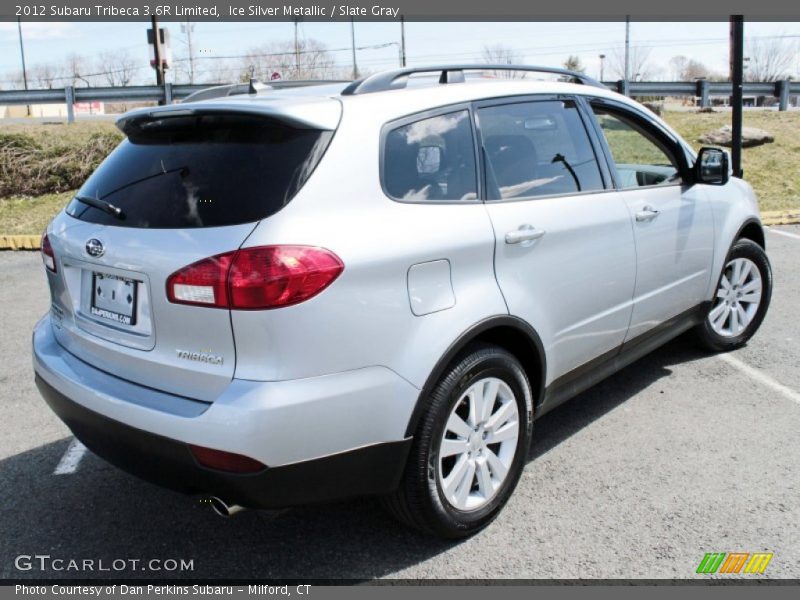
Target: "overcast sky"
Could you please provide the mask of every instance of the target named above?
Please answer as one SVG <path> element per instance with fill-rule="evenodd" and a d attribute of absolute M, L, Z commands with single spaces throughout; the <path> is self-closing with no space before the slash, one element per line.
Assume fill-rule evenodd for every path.
<path fill-rule="evenodd" d="M 624 22 L 581 22 L 559 23 L 537 22 L 487 23 L 412 23 L 406 23 L 406 43 L 408 63 L 414 65 L 448 62 L 470 62 L 480 59 L 483 46 L 500 43 L 513 47 L 525 63 L 560 66 L 569 54 L 578 54 L 590 76 L 599 77 L 599 54 L 614 55 L 624 44 Z M 94 59 L 103 50 L 126 49 L 143 63 L 138 79 L 150 80 L 146 31 L 150 23 L 62 23 L 22 22 L 28 68 L 42 63 L 63 61 L 64 56 L 74 52 Z M 676 54 L 692 58 L 721 73 L 727 73 L 728 45 L 728 22 L 704 22 L 658 23 L 634 21 L 631 26 L 632 45 L 650 48 L 649 64 L 661 70 L 660 78 L 670 78 L 669 61 Z M 253 23 L 201 23 L 194 24 L 194 54 L 205 57 L 240 54 L 259 45 L 293 39 L 293 24 L 284 22 Z M 322 41 L 343 68 L 351 64 L 349 23 L 305 22 L 300 24 L 300 35 Z M 2 22 L 0 26 L 0 80 L 8 80 L 7 74 L 20 70 L 17 23 Z M 400 40 L 400 23 L 355 23 L 356 46 L 374 46 Z M 357 54 L 359 67 L 372 71 L 398 66 L 398 46 L 393 45 L 383 48 L 363 48 Z M 766 23 L 745 23 L 745 35 L 763 37 L 786 36 L 787 43 L 799 44 L 800 22 Z M 179 23 L 168 23 L 174 48 L 180 48 L 182 37 Z M 791 70 L 794 78 L 800 78 L 800 58 L 800 53 Z M 199 58 L 195 68 L 201 72 L 213 59 Z"/>

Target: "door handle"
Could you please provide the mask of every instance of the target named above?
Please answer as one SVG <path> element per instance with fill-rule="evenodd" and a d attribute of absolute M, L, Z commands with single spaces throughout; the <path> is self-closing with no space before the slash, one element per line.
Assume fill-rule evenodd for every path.
<path fill-rule="evenodd" d="M 505 244 L 518 244 L 526 242 L 531 242 L 541 238 L 545 235 L 546 231 L 542 229 L 537 229 L 528 224 L 520 226 L 518 230 L 510 231 L 505 234 Z"/>
<path fill-rule="evenodd" d="M 660 211 L 652 207 L 653 206 L 646 205 L 641 210 L 636 213 L 635 217 L 637 222 L 649 221 L 655 219 L 660 213 Z"/>

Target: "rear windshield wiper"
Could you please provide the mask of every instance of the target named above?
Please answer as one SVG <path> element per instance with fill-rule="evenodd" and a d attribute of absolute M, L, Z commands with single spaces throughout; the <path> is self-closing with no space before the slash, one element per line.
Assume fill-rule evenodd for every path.
<path fill-rule="evenodd" d="M 121 208 L 102 200 L 86 196 L 76 195 L 74 198 L 80 202 L 103 211 L 115 217 L 120 220 L 125 220 L 125 215 Z"/>

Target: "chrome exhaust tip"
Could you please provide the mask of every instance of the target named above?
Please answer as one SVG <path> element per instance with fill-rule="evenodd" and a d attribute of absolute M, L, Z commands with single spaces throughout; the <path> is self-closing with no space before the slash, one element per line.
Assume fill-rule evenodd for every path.
<path fill-rule="evenodd" d="M 240 512 L 246 510 L 245 507 L 238 505 L 230 505 L 218 497 L 213 496 L 209 498 L 211 506 L 215 513 L 222 517 L 229 518 Z"/>

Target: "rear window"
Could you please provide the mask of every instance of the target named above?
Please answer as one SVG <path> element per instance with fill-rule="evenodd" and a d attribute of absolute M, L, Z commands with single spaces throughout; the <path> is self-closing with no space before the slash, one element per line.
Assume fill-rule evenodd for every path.
<path fill-rule="evenodd" d="M 128 138 L 115 149 L 78 192 L 78 196 L 98 199 L 120 208 L 124 215 L 124 220 L 74 198 L 66 208 L 68 214 L 83 221 L 116 226 L 147 228 L 191 228 L 225 226 L 257 221 L 275 213 L 288 203 L 309 177 L 330 142 L 333 132 L 295 128 L 271 119 L 240 115 L 208 114 L 167 118 L 143 122 L 128 129 Z"/>

